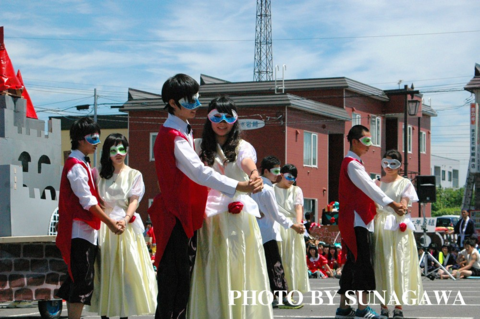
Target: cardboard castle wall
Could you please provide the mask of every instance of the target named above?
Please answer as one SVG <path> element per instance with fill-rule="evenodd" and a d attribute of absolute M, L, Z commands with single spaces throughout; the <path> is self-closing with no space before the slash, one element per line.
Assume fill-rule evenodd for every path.
<path fill-rule="evenodd" d="M 52 215 L 58 205 L 58 196 L 61 172 L 61 139 L 60 120 L 54 119 L 49 121 L 48 135 L 45 134 L 45 121 L 26 118 L 26 100 L 22 98 L 16 98 L 6 95 L 0 95 L 0 199 L 0 237 L 13 236 L 47 235 Z"/>

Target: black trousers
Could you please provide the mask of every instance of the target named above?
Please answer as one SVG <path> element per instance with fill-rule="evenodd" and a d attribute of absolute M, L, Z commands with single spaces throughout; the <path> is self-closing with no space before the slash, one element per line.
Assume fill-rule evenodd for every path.
<path fill-rule="evenodd" d="M 265 253 L 267 268 L 269 279 L 271 291 L 275 293 L 278 291 L 288 291 L 288 286 L 285 278 L 283 264 L 282 266 L 281 257 L 279 251 L 278 245 L 276 240 L 272 240 L 267 242 L 263 245 Z"/>
<path fill-rule="evenodd" d="M 90 305 L 94 287 L 94 264 L 98 249 L 98 247 L 83 239 L 79 238 L 75 238 L 71 240 L 71 260 L 70 264 L 73 280 L 69 275 L 61 286 L 57 293 L 57 296 L 71 303 L 82 303 L 88 305 Z"/>
<path fill-rule="evenodd" d="M 156 319 L 185 318 L 190 289 L 190 279 L 195 261 L 196 251 L 196 231 L 192 238 L 187 237 L 178 218 L 168 242 L 157 271 L 157 283 L 158 287 L 157 306 L 155 317 Z"/>
<path fill-rule="evenodd" d="M 347 252 L 347 259 L 343 269 L 340 281 L 340 289 L 338 290 L 338 294 L 345 294 L 346 291 L 350 290 L 359 291 L 357 290 L 370 291 L 374 291 L 376 286 L 372 258 L 373 255 L 372 250 L 372 242 L 373 244 L 372 234 L 365 227 L 354 227 L 357 244 L 357 260 L 355 260 L 352 252 L 346 246 Z"/>

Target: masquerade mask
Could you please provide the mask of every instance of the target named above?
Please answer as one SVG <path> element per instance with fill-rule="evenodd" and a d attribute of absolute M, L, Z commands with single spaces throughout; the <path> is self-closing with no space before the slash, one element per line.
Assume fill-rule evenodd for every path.
<path fill-rule="evenodd" d="M 274 167 L 276 168 L 271 168 L 269 171 L 273 174 L 277 176 L 281 174 L 280 170 L 282 170 L 278 167 Z"/>
<path fill-rule="evenodd" d="M 283 175 L 288 181 L 295 182 L 296 179 L 292 174 L 288 173 L 284 173 L 284 175 Z"/>
<path fill-rule="evenodd" d="M 209 120 L 214 123 L 219 123 L 223 121 L 224 121 L 229 124 L 233 124 L 237 121 L 238 117 L 237 113 L 233 110 L 232 111 L 233 115 L 226 113 L 219 113 L 217 109 L 213 109 L 208 115 Z"/>
<path fill-rule="evenodd" d="M 98 133 L 95 133 L 87 135 L 84 138 L 88 143 L 92 145 L 96 145 L 101 143 L 100 139 L 100 135 Z"/>
<path fill-rule="evenodd" d="M 178 101 L 181 106 L 187 109 L 192 110 L 197 108 L 201 106 L 201 104 L 199 101 L 199 95 L 198 93 L 192 96 L 193 103 L 190 102 L 184 98 L 183 98 Z"/>
<path fill-rule="evenodd" d="M 122 144 L 117 144 L 119 145 L 113 146 L 110 149 L 110 157 L 113 157 L 117 155 L 118 154 L 124 156 L 127 154 L 127 150 L 126 149 Z"/>
<path fill-rule="evenodd" d="M 367 146 L 371 146 L 372 144 L 372 140 L 370 136 L 364 136 L 359 139 L 359 140 L 363 145 Z"/>
<path fill-rule="evenodd" d="M 400 168 L 401 164 L 401 162 L 396 159 L 391 159 L 383 158 L 382 160 L 382 164 L 381 164 L 383 168 L 397 169 Z"/>

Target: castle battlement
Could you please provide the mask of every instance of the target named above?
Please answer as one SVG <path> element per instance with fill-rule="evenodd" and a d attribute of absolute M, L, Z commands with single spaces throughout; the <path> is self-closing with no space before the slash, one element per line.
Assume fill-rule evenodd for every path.
<path fill-rule="evenodd" d="M 26 117 L 26 99 L 5 95 L 0 95 L 0 186 L 0 199 L 0 237 L 11 236 L 25 236 L 48 235 L 51 218 L 58 205 L 58 201 L 61 170 L 61 137 L 60 120 L 53 119 L 48 122 L 48 134 L 45 134 L 45 121 Z"/>

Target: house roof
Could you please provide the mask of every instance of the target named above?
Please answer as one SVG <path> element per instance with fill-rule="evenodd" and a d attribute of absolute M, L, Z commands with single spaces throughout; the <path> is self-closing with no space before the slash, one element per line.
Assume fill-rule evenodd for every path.
<path fill-rule="evenodd" d="M 271 94 L 267 95 L 230 96 L 238 107 L 264 107 L 285 106 L 305 111 L 310 113 L 345 121 L 351 120 L 350 116 L 345 110 L 345 109 L 318 102 L 294 95 L 290 94 Z M 121 111 L 154 110 L 163 109 L 165 104 L 161 99 L 157 98 L 140 98 L 127 101 L 120 109 Z M 201 95 L 200 100 L 201 105 L 207 106 L 211 102 L 211 97 L 202 97 Z"/>
<path fill-rule="evenodd" d="M 474 89 L 480 89 L 480 64 L 476 63 L 475 68 L 475 72 L 474 76 L 465 87 L 464 89 L 468 91 L 473 92 Z"/>
<path fill-rule="evenodd" d="M 97 115 L 97 123 L 100 125 L 101 129 L 111 129 L 128 128 L 128 115 L 122 114 L 114 114 L 112 115 Z M 73 123 L 77 120 L 86 116 L 50 116 L 49 119 L 59 119 L 61 122 L 61 130 L 69 130 Z"/>
<path fill-rule="evenodd" d="M 383 90 L 365 84 L 345 77 L 338 77 L 334 78 L 322 78 L 310 79 L 284 80 L 285 91 L 320 89 L 344 89 L 383 101 L 390 100 Z M 242 92 L 275 92 L 275 81 L 260 81 L 238 82 L 229 82 L 201 74 L 201 80 L 202 84 L 200 88 L 200 93 L 207 94 L 229 93 Z M 283 82 L 277 80 L 277 87 L 281 86 Z"/>
<path fill-rule="evenodd" d="M 438 115 L 436 111 L 430 106 L 422 103 L 422 114 L 424 114 L 428 115 L 432 117 L 436 117 Z"/>

